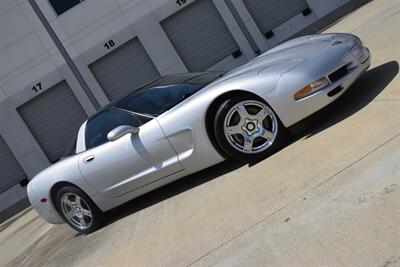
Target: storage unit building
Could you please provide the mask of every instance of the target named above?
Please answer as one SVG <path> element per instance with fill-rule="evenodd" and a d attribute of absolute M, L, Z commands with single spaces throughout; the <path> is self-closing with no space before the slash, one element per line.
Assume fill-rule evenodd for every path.
<path fill-rule="evenodd" d="M 238 45 L 235 41 L 228 28 L 221 17 L 214 3 L 210 0 L 198 0 L 169 17 L 160 23 L 166 33 L 189 71 L 192 72 L 204 71 L 221 61 L 229 57 L 240 57 L 241 53 Z"/>
<path fill-rule="evenodd" d="M 21 116 L 46 155 L 50 162 L 54 163 L 64 156 L 68 147 L 73 141 L 82 123 L 86 120 L 87 116 L 82 107 L 74 95 L 67 83 L 63 81 L 21 106 L 17 109 Z"/>
<path fill-rule="evenodd" d="M 110 101 L 112 101 L 126 94 L 140 86 L 152 81 L 160 77 L 160 74 L 144 49 L 138 38 L 135 38 L 130 41 L 117 48 L 113 51 L 91 64 L 89 67 Z"/>
<path fill-rule="evenodd" d="M 299 14 L 302 13 L 305 15 L 309 15 L 311 11 L 308 6 L 306 0 L 278 0 L 280 1 L 272 0 L 243 0 L 246 7 L 256 23 L 262 33 L 268 38 L 273 36 L 273 29 L 277 27 Z"/>
<path fill-rule="evenodd" d="M 0 135 L 0 190 L 0 194 L 6 191 L 12 187 L 18 184 L 22 181 L 26 179 L 26 175 L 19 164 L 7 145 L 2 137 Z"/>

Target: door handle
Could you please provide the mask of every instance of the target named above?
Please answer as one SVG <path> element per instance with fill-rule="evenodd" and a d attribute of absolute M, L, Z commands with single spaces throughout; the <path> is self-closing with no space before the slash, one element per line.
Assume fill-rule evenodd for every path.
<path fill-rule="evenodd" d="M 95 158 L 96 157 L 92 155 L 90 156 L 89 156 L 85 158 L 84 158 L 83 162 L 86 164 L 87 164 L 94 160 Z"/>

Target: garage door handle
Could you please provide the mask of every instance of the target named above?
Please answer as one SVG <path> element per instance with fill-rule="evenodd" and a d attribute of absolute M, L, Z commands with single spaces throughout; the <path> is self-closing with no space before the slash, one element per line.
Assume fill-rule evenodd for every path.
<path fill-rule="evenodd" d="M 95 158 L 93 155 L 91 156 L 86 157 L 83 161 L 86 165 L 87 164 L 94 160 Z"/>

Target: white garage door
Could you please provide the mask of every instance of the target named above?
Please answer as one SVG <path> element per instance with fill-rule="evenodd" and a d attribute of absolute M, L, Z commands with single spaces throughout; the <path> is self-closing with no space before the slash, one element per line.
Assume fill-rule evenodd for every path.
<path fill-rule="evenodd" d="M 7 145 L 0 135 L 0 194 L 6 191 L 23 180 L 26 179 L 26 175 L 19 164 Z"/>
<path fill-rule="evenodd" d="M 86 114 L 78 101 L 65 81 L 63 81 L 30 101 L 19 107 L 18 110 L 21 116 L 31 131 L 33 135 L 47 156 L 50 162 L 54 163 L 65 155 L 67 149 L 76 136 L 80 126 L 87 118 Z"/>
<path fill-rule="evenodd" d="M 307 3 L 303 0 L 243 0 L 249 12 L 252 16 L 259 28 L 262 33 L 266 34 L 287 21 L 292 18 L 306 10 L 308 8 Z"/>
<path fill-rule="evenodd" d="M 227 58 L 232 56 L 236 57 L 240 56 L 240 49 L 232 36 L 215 6 L 211 0 L 197 0 L 197 1 L 181 10 L 175 14 L 160 23 L 189 71 L 194 72 L 206 70 L 214 65 Z"/>
<path fill-rule="evenodd" d="M 120 97 L 125 95 L 138 87 L 154 80 L 160 77 L 160 74 L 144 49 L 138 38 L 133 39 L 90 65 L 89 67 L 110 101 L 112 101 Z"/>

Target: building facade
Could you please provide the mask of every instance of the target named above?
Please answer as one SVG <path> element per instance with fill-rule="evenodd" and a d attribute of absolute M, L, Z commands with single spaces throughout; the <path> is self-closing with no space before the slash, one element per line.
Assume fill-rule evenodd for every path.
<path fill-rule="evenodd" d="M 34 0 L 1 0 L 0 7 L 0 206 L 0 221 L 27 205 L 25 186 L 30 179 L 43 169 L 60 159 L 71 143 L 81 123 L 97 109 L 140 85 L 167 74 L 213 70 L 230 70 L 245 63 L 263 52 L 290 38 L 317 32 L 347 13 L 366 2 L 366 0 L 124 0 Z"/>

